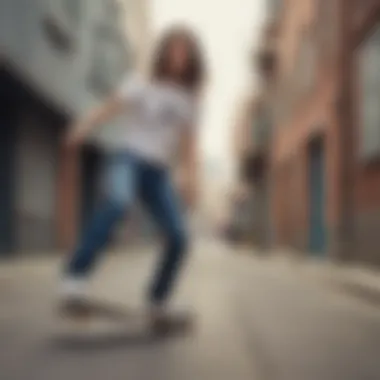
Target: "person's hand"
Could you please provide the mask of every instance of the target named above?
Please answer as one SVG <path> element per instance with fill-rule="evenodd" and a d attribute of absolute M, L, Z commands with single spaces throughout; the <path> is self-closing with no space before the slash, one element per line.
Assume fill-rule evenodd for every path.
<path fill-rule="evenodd" d="M 65 136 L 64 139 L 64 144 L 66 148 L 70 149 L 77 148 L 83 144 L 85 138 L 84 134 L 81 129 L 78 125 L 68 126 L 68 131 Z"/>
<path fill-rule="evenodd" d="M 91 132 L 93 128 L 106 123 L 116 115 L 124 110 L 125 102 L 118 96 L 112 96 L 78 120 L 71 126 L 67 130 L 64 142 L 66 147 L 71 148 L 76 148 L 82 145 Z"/>

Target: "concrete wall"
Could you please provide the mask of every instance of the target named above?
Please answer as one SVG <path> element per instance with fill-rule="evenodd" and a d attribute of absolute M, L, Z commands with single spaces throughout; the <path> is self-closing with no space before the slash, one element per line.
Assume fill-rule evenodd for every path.
<path fill-rule="evenodd" d="M 79 1 L 83 7 L 79 15 L 78 23 L 67 30 L 70 44 L 64 48 L 57 46 L 46 31 L 46 22 L 54 17 L 54 9 L 50 7 L 66 0 L 4 0 L 1 5 L 0 24 L 0 47 L 3 60 L 21 80 L 29 86 L 48 108 L 54 109 L 73 117 L 78 116 L 109 94 L 95 89 L 90 76 L 96 58 L 94 48 L 100 48 L 101 56 L 112 56 L 114 44 L 99 39 L 95 32 L 99 26 L 116 27 L 124 41 L 118 50 L 125 50 L 126 55 L 120 55 L 117 62 L 121 65 L 107 66 L 102 70 L 110 84 L 110 91 L 118 85 L 122 76 L 131 70 L 144 71 L 148 62 L 150 46 L 149 13 L 147 0 L 114 0 L 117 7 L 117 20 L 107 25 L 107 12 L 112 11 L 108 6 L 113 1 L 95 0 Z M 16 229 L 15 233 L 16 249 L 49 249 L 56 246 L 58 240 L 61 246 L 70 246 L 74 242 L 75 230 L 80 231 L 81 170 L 79 162 L 74 162 L 71 157 L 58 157 L 59 146 L 57 126 L 45 117 L 38 106 L 34 106 L 24 112 L 19 127 L 16 158 Z M 112 149 L 119 140 L 124 128 L 123 120 L 118 120 L 99 129 L 90 139 L 102 149 Z M 149 222 L 138 210 L 136 222 L 127 222 L 122 224 L 116 233 L 116 241 L 123 242 L 128 238 L 128 226 L 141 224 L 146 227 L 144 236 L 151 236 Z M 57 239 L 57 231 L 63 234 Z M 79 161 L 80 154 L 74 160 Z"/>
<path fill-rule="evenodd" d="M 57 168 L 59 136 L 56 130 L 52 128 L 47 116 L 42 114 L 38 108 L 25 110 L 18 126 L 15 169 L 15 187 L 16 191 L 15 208 L 16 214 L 15 249 L 20 250 L 52 249 L 56 247 L 56 222 Z"/>
<path fill-rule="evenodd" d="M 57 3 L 64 0 L 51 1 L 47 0 L 3 0 L 1 4 L 0 23 L 0 42 L 2 57 L 9 61 L 27 81 L 58 106 L 75 114 L 80 113 L 99 98 L 89 86 L 88 77 L 93 59 L 91 48 L 94 42 L 94 28 L 104 17 L 104 6 L 107 2 L 100 0 L 82 1 L 83 7 L 78 24 L 70 30 L 72 39 L 70 47 L 66 50 L 58 48 L 51 40 L 46 32 L 45 25 L 47 19 L 54 13 L 48 4 Z"/>
<path fill-rule="evenodd" d="M 89 52 L 82 47 L 89 35 L 89 29 L 80 27 L 76 33 L 75 52 L 71 51 L 65 52 L 53 46 L 44 30 L 44 23 L 48 14 L 48 2 L 33 0 L 3 0 L 2 7 L 0 29 L 2 52 L 6 57 L 26 79 L 30 83 L 40 90 L 47 98 L 51 99 L 58 105 L 71 112 L 78 112 L 86 106 L 89 100 L 84 78 L 89 66 Z M 97 5 L 98 1 L 94 1 L 94 13 L 98 10 Z"/>
<path fill-rule="evenodd" d="M 114 19 L 109 17 L 111 4 L 121 7 L 118 0 L 105 1 L 101 0 L 80 1 L 82 8 L 80 12 L 78 22 L 66 29 L 69 45 L 64 48 L 57 46 L 51 36 L 47 31 L 47 22 L 64 20 L 64 14 L 57 13 L 52 5 L 62 4 L 66 0 L 4 0 L 1 5 L 0 24 L 0 45 L 2 57 L 16 72 L 20 76 L 52 106 L 61 110 L 74 117 L 81 114 L 104 98 L 108 93 L 102 93 L 95 88 L 91 74 L 94 67 L 101 57 L 107 56 L 115 59 L 100 69 L 98 74 L 103 76 L 111 89 L 118 85 L 121 78 L 130 68 L 133 58 L 126 33 L 125 22 L 120 8 L 116 12 L 118 17 Z M 122 132 L 117 122 L 102 128 L 93 134 L 92 140 L 102 147 L 112 147 L 114 143 Z M 105 33 L 102 38 L 96 32 L 105 26 L 111 28 L 116 34 L 120 33 L 120 39 L 108 39 Z"/>
<path fill-rule="evenodd" d="M 1 4 L 0 23 L 0 41 L 1 61 L 31 90 L 30 95 L 37 98 L 54 112 L 59 112 L 71 117 L 77 117 L 108 95 L 119 83 L 122 76 L 132 69 L 133 61 L 140 62 L 149 36 L 145 31 L 149 23 L 146 2 L 141 0 L 87 0 L 70 3 L 81 7 L 76 21 L 70 20 L 56 6 L 65 5 L 65 0 L 3 0 Z M 62 246 L 71 245 L 80 226 L 81 171 L 80 154 L 58 157 L 57 125 L 40 114 L 40 106 L 34 106 L 23 113 L 18 135 L 16 161 L 17 192 L 16 199 L 16 234 L 17 248 L 50 248 L 56 243 L 55 228 L 62 233 L 58 240 Z M 102 149 L 112 148 L 115 141 L 119 141 L 124 126 L 117 121 L 98 130 L 90 139 Z M 100 75 L 105 82 L 107 89 L 101 89 L 94 84 Z M 140 49 L 136 58 L 130 46 L 131 42 Z M 94 64 L 102 63 L 99 71 L 94 74 Z M 57 44 L 57 27 L 62 26 L 60 38 Z M 101 39 L 98 33 L 105 30 Z M 101 61 L 106 56 L 107 62 Z"/>

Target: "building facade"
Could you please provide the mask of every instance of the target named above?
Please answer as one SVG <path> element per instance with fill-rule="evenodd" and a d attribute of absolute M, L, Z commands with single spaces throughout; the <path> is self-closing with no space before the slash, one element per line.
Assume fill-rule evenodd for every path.
<path fill-rule="evenodd" d="M 380 16 L 380 2 L 376 0 L 366 2 L 353 0 L 307 0 L 300 2 L 289 0 L 283 2 L 281 11 L 277 19 L 278 34 L 275 52 L 277 70 L 275 87 L 273 135 L 271 146 L 272 208 L 276 244 L 298 248 L 320 257 L 334 257 L 344 260 L 359 260 L 375 263 L 380 263 L 378 248 L 380 243 L 378 231 L 380 227 L 380 168 L 378 159 L 380 150 L 379 107 L 380 92 L 379 85 L 380 76 L 378 72 L 380 44 L 379 34 Z"/>
<path fill-rule="evenodd" d="M 277 75 L 277 42 L 279 34 L 279 17 L 282 4 L 278 1 L 267 1 L 266 6 L 266 17 L 259 42 L 259 47 L 254 53 L 252 59 L 252 69 L 258 73 L 260 79 L 255 93 L 248 100 L 244 110 L 244 114 L 238 127 L 237 142 L 237 153 L 239 164 L 240 181 L 245 188 L 246 200 L 246 207 L 249 211 L 250 217 L 246 219 L 250 225 L 246 230 L 247 240 L 256 246 L 262 248 L 270 248 L 274 240 L 274 228 L 271 199 L 273 190 L 272 177 L 272 136 L 274 124 L 274 106 Z"/>
<path fill-rule="evenodd" d="M 334 2 L 328 2 L 329 9 L 325 10 L 327 2 L 307 0 L 296 5 L 294 1 L 284 1 L 277 20 L 280 31 L 277 40 L 275 57 L 277 64 L 277 75 L 275 89 L 275 98 L 273 102 L 274 126 L 272 145 L 272 163 L 273 207 L 276 236 L 276 243 L 293 247 L 303 250 L 325 251 L 328 232 L 327 224 L 334 216 L 333 208 L 328 202 L 334 203 L 333 194 L 328 188 L 330 177 L 336 177 L 332 156 L 327 153 L 337 151 L 333 145 L 333 137 L 335 113 L 334 106 L 337 82 L 334 71 L 336 44 L 336 32 L 331 24 L 336 25 L 337 18 L 331 22 Z"/>
<path fill-rule="evenodd" d="M 28 250 L 47 250 L 70 245 L 91 211 L 101 191 L 98 174 L 104 151 L 111 146 L 117 133 L 116 126 L 107 126 L 94 135 L 86 148 L 76 152 L 67 152 L 62 149 L 61 142 L 67 123 L 106 96 L 132 66 L 133 59 L 130 42 L 126 33 L 124 7 L 122 1 L 84 0 L 4 0 L 0 17 L 0 49 L 1 55 L 0 94 L 3 105 L 0 115 L 1 130 L 0 167 L 0 199 L 1 211 L 0 234 L 0 253 Z"/>
<path fill-rule="evenodd" d="M 358 258 L 367 262 L 379 264 L 380 260 L 379 245 L 380 247 L 380 237 L 378 232 L 380 227 L 380 167 L 379 163 L 380 151 L 380 123 L 378 102 L 380 101 L 380 75 L 378 70 L 380 63 L 379 59 L 380 49 L 380 0 L 366 2 L 352 1 L 350 12 L 351 16 L 347 25 L 349 36 L 346 49 L 342 58 L 342 64 L 345 65 L 346 57 L 350 64 L 346 69 L 346 75 L 351 81 L 341 78 L 348 88 L 343 85 L 341 91 L 350 95 L 346 100 L 346 109 L 351 109 L 351 112 L 343 112 L 341 119 L 341 135 L 345 136 L 343 127 L 346 123 L 351 129 L 349 146 L 353 150 L 347 152 L 345 162 L 351 164 L 347 167 L 348 184 L 352 183 L 352 190 L 347 197 L 346 203 L 342 202 L 341 209 L 350 205 L 353 211 L 341 212 L 341 217 L 343 221 L 347 218 L 351 218 L 352 229 L 348 229 L 348 234 L 352 232 L 354 249 L 350 254 L 354 259 Z M 344 258 L 344 251 L 340 254 Z M 343 182 L 342 187 L 347 183 Z"/>

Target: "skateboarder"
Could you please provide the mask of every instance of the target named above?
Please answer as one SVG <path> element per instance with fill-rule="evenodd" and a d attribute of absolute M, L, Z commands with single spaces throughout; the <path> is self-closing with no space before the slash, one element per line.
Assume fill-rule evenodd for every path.
<path fill-rule="evenodd" d="M 182 207 L 178 198 L 184 199 L 190 207 L 196 199 L 196 173 L 195 140 L 199 94 L 204 77 L 204 65 L 200 47 L 195 37 L 190 31 L 180 28 L 174 28 L 165 34 L 154 56 L 151 72 L 148 78 L 131 75 L 125 78 L 112 96 L 75 123 L 69 131 L 66 140 L 67 148 L 80 146 L 94 129 L 118 117 L 124 117 L 125 129 L 120 138 L 119 148 L 109 156 L 106 174 L 105 197 L 82 234 L 64 269 L 60 307 L 68 315 L 76 313 L 79 304 L 85 309 L 87 295 L 85 291 L 87 281 L 102 250 L 106 247 L 115 226 L 138 198 L 143 202 L 161 230 L 165 243 L 160 264 L 153 276 L 149 294 L 149 304 L 153 322 L 167 319 L 167 304 L 187 249 L 187 234 Z M 183 184 L 183 194 L 178 197 L 171 181 L 171 169 L 175 163 L 183 166 L 186 179 Z"/>

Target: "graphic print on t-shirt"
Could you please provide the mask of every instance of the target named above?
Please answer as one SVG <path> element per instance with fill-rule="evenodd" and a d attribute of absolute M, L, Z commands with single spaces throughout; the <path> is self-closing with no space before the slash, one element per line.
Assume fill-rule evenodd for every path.
<path fill-rule="evenodd" d="M 184 129 L 192 128 L 196 118 L 194 115 L 195 111 L 192 97 L 183 89 L 167 83 L 148 82 L 143 80 L 136 80 L 136 78 L 126 78 L 120 87 L 119 94 L 126 103 L 133 106 L 129 108 L 130 111 L 129 118 L 127 112 L 125 119 L 125 133 L 122 142 L 126 148 L 151 161 L 159 163 L 161 165 L 171 165 L 174 157 L 179 147 L 179 142 Z"/>
<path fill-rule="evenodd" d="M 179 117 L 178 112 L 174 107 L 173 105 L 164 105 L 160 113 L 160 123 L 164 126 L 172 126 L 177 124 L 179 120 Z"/>
<path fill-rule="evenodd" d="M 162 94 L 149 93 L 143 101 L 143 108 L 145 107 L 143 114 L 145 116 L 147 125 L 151 128 L 165 128 L 178 126 L 181 120 L 180 113 L 180 106 L 179 102 L 171 97 L 163 97 Z"/>

